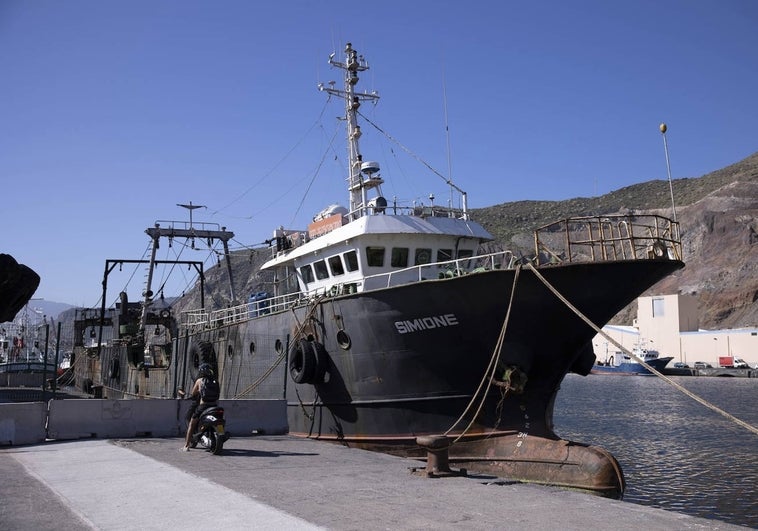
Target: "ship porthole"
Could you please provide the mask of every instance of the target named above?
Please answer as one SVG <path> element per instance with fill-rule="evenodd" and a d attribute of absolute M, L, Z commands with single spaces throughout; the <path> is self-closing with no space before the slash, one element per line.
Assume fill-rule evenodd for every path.
<path fill-rule="evenodd" d="M 230 359 L 231 358 L 234 356 L 234 349 L 232 345 L 228 345 L 227 350 L 227 355 Z"/>
<path fill-rule="evenodd" d="M 249 347 L 249 352 L 251 355 L 254 354 L 255 350 L 255 344 L 254 342 L 250 342 Z"/>
<path fill-rule="evenodd" d="M 281 354 L 283 350 L 283 346 L 281 340 L 277 339 L 275 342 L 275 349 L 277 353 Z"/>
<path fill-rule="evenodd" d="M 344 350 L 348 350 L 351 346 L 351 340 L 348 334 L 343 330 L 338 330 L 336 337 L 338 345 Z"/>

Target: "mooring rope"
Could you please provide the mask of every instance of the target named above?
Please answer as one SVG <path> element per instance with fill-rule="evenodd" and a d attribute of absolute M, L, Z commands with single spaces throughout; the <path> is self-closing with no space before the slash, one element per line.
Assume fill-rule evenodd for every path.
<path fill-rule="evenodd" d="M 488 385 L 494 378 L 500 351 L 501 351 L 508 325 L 516 288 L 521 269 L 521 264 L 518 264 L 515 271 L 509 303 L 504 321 L 496 344 L 494 348 L 487 368 L 477 389 L 466 407 L 459 417 L 444 434 L 446 436 L 459 424 L 469 411 L 484 387 Z M 468 431 L 474 423 L 482 408 L 486 400 L 487 392 L 485 391 L 481 396 L 476 412 L 472 415 L 471 420 L 464 430 L 452 441 L 450 445 L 454 444 L 460 440 Z"/>
<path fill-rule="evenodd" d="M 583 314 L 574 306 L 555 288 L 539 273 L 531 262 L 526 265 L 544 285 L 560 300 L 595 331 L 619 349 L 628 355 L 652 373 L 694 400 L 757 435 L 758 435 L 758 428 L 757 428 L 712 404 L 661 373 L 638 356 L 624 347 L 618 342 L 602 330 Z"/>
<path fill-rule="evenodd" d="M 304 318 L 302 325 L 296 315 L 294 306 L 290 308 L 297 325 L 296 329 L 293 336 L 293 342 L 297 340 L 302 334 L 305 327 L 320 303 L 327 295 L 321 295 L 312 301 L 308 312 Z M 285 349 L 266 371 L 254 382 L 241 391 L 236 394 L 234 398 L 237 399 L 248 394 L 260 385 L 287 356 L 287 350 Z"/>

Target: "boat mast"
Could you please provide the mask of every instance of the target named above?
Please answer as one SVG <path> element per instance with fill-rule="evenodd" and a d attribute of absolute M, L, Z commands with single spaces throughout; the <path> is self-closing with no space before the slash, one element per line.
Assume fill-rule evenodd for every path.
<path fill-rule="evenodd" d="M 176 237 L 184 238 L 192 241 L 192 248 L 194 248 L 194 242 L 195 238 L 207 239 L 209 243 L 216 238 L 223 243 L 224 253 L 229 279 L 230 301 L 236 301 L 236 297 L 229 254 L 228 240 L 234 237 L 234 233 L 226 230 L 226 227 L 222 227 L 218 230 L 206 230 L 207 223 L 200 223 L 200 228 L 196 228 L 192 219 L 192 210 L 203 207 L 199 205 L 193 205 L 191 201 L 189 205 L 177 204 L 179 206 L 188 209 L 190 213 L 189 227 L 184 229 L 176 227 L 183 222 L 169 222 L 169 227 L 163 229 L 157 221 L 154 227 L 145 230 L 152 242 L 152 247 L 148 270 L 146 285 L 143 295 L 142 312 L 140 320 L 140 337 L 144 337 L 144 332 L 147 320 L 148 309 L 151 305 L 153 296 L 152 285 L 153 272 L 157 263 L 156 254 L 159 247 L 159 241 L 162 236 L 172 239 Z M 103 305 L 106 300 L 103 296 Z"/>
<path fill-rule="evenodd" d="M 334 60 L 335 53 L 330 55 L 329 60 L 330 64 L 345 71 L 344 90 L 334 88 L 334 82 L 330 82 L 329 87 L 319 84 L 319 90 L 324 91 L 331 95 L 342 97 L 345 102 L 345 118 L 347 125 L 347 134 L 349 161 L 348 187 L 350 194 L 350 218 L 355 219 L 368 213 L 367 190 L 374 188 L 378 188 L 383 182 L 378 175 L 379 165 L 374 162 L 363 162 L 359 146 L 359 140 L 361 132 L 357 119 L 357 112 L 362 101 L 376 102 L 380 97 L 376 92 L 368 93 L 356 93 L 355 87 L 359 79 L 358 72 L 363 72 L 369 68 L 362 56 L 358 56 L 357 51 L 353 49 L 351 43 L 347 43 L 345 49 L 345 63 Z M 363 174 L 368 177 L 364 181 Z"/>

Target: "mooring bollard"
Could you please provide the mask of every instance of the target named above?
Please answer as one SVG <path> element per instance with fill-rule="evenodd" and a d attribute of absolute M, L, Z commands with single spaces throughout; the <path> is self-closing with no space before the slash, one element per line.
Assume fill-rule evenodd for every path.
<path fill-rule="evenodd" d="M 451 441 L 447 436 L 441 435 L 432 435 L 430 436 L 420 436 L 416 438 L 416 443 L 427 451 L 427 465 L 423 473 L 426 477 L 436 477 L 466 475 L 466 470 L 454 471 L 449 468 L 449 454 L 448 450 L 451 445 Z M 413 472 L 419 473 L 418 469 Z"/>

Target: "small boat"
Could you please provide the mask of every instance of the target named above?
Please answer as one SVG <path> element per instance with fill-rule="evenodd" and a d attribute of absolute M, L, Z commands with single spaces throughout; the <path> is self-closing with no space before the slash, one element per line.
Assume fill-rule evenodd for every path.
<path fill-rule="evenodd" d="M 624 352 L 618 351 L 606 356 L 603 362 L 598 361 L 593 367 L 591 372 L 594 374 L 612 374 L 635 375 L 653 375 L 652 372 L 637 360 L 641 360 L 648 365 L 657 371 L 662 373 L 667 365 L 674 357 L 660 357 L 659 352 L 640 346 L 636 346 L 632 351 L 634 357 L 630 356 Z"/>
<path fill-rule="evenodd" d="M 357 91 L 358 78 L 370 67 L 348 42 L 341 61 L 332 54 L 328 63 L 343 72 L 344 87 L 321 84 L 319 90 L 342 100 L 346 133 L 348 206 L 332 205 L 319 212 L 307 228 L 274 229 L 265 261 L 248 283 L 256 288 L 238 296 L 227 241 L 235 235 L 224 227 L 192 222 L 162 221 L 145 230 L 153 244 L 141 302 L 130 302 L 123 291 L 117 308 L 105 308 L 108 272 L 127 261 L 106 259 L 101 309 L 83 309 L 75 322 L 74 364 L 78 387 L 101 390 L 110 398 L 176 397 L 176 390 L 195 380 L 200 363 L 211 363 L 218 375 L 223 399 L 284 399 L 290 435 L 416 458 L 436 455 L 430 449 L 445 448 L 451 465 L 523 481 L 583 490 L 618 498 L 625 488 L 618 461 L 602 448 L 561 439 L 553 430 L 553 404 L 564 376 L 570 372 L 588 375 L 596 361 L 590 345 L 595 332 L 580 315 L 601 326 L 659 280 L 684 266 L 678 223 L 660 215 L 606 215 L 563 219 L 535 230 L 533 255 L 526 257 L 492 246 L 493 236 L 470 217 L 466 193 L 445 177 L 447 204 L 408 204 L 384 198 L 379 163 L 362 156 L 360 118 L 373 125 L 360 111 L 362 103 L 377 103 L 378 93 Z M 216 301 L 228 287 L 228 300 L 211 308 L 204 307 L 205 274 L 199 269 L 199 306 L 180 310 L 155 298 L 151 285 L 160 238 L 222 243 L 224 249 L 217 273 Z"/>

